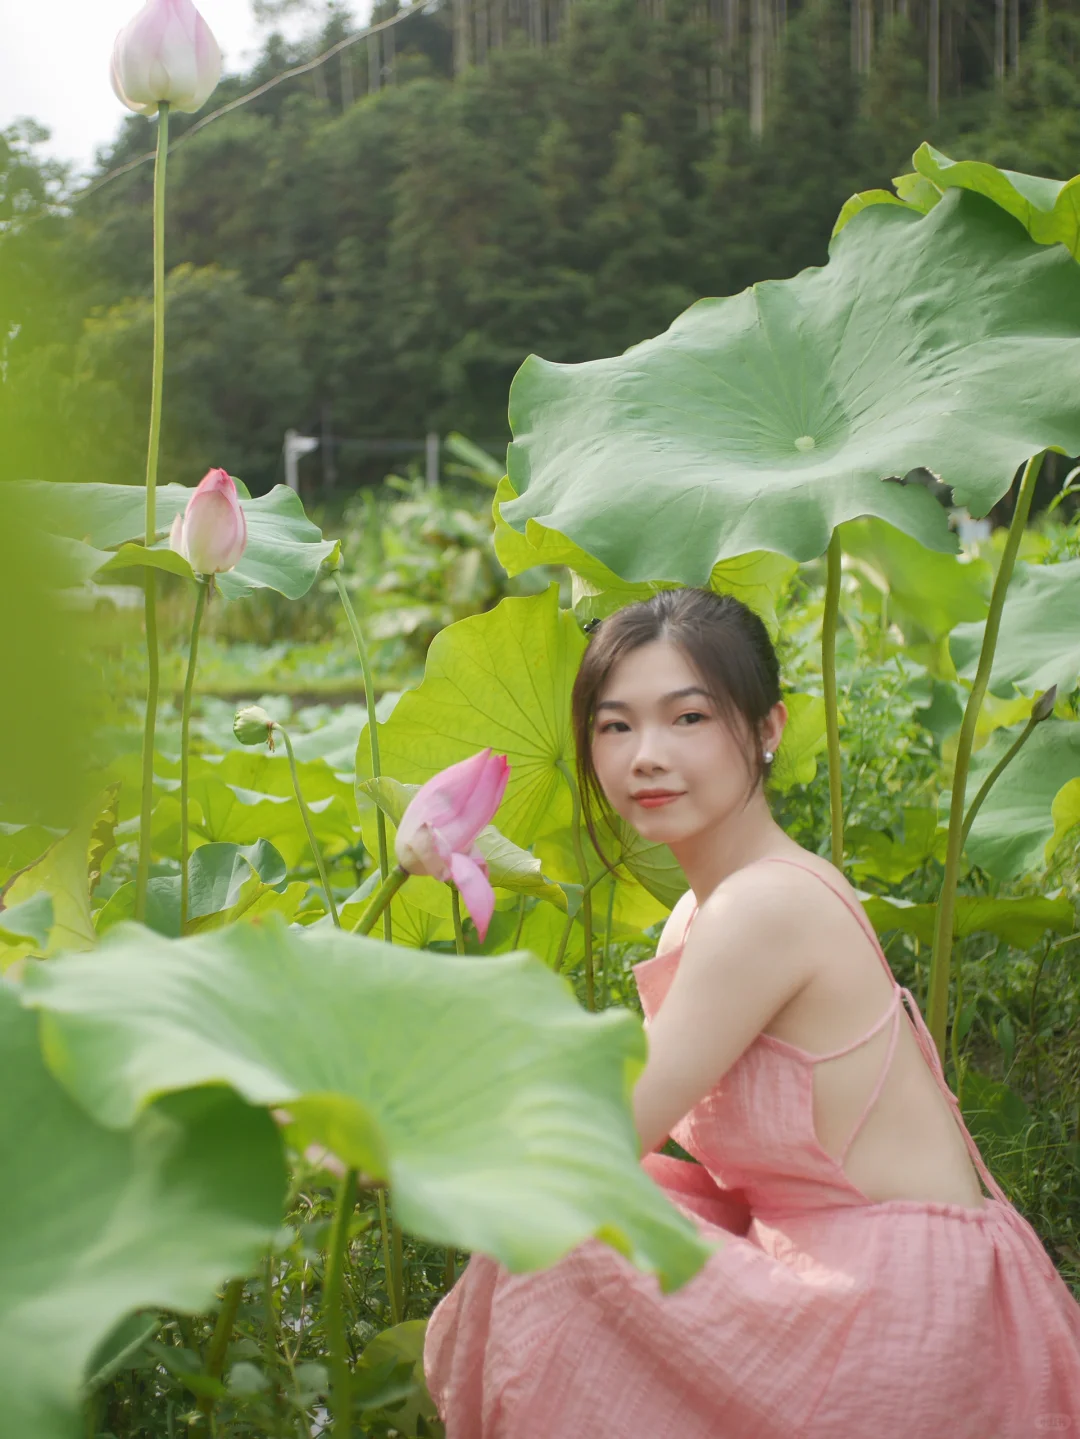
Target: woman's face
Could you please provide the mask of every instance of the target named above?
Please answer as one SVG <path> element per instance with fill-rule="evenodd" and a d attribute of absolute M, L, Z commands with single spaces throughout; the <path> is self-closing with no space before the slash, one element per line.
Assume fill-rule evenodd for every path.
<path fill-rule="evenodd" d="M 591 754 L 600 785 L 613 809 L 651 842 L 676 844 L 720 823 L 743 807 L 750 779 L 745 752 L 702 687 L 702 680 L 682 651 L 667 641 L 655 641 L 637 648 L 614 665 L 597 698 Z M 648 791 L 665 791 L 677 797 L 661 800 L 648 798 Z"/>

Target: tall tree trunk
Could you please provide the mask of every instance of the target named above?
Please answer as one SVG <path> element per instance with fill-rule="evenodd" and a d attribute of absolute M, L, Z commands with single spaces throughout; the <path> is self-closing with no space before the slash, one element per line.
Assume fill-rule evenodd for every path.
<path fill-rule="evenodd" d="M 486 58 L 490 47 L 489 32 L 489 16 L 487 0 L 478 0 L 475 18 L 476 61 L 481 64 Z"/>
<path fill-rule="evenodd" d="M 340 53 L 340 82 L 342 111 L 347 110 L 353 105 L 355 98 L 352 63 L 353 59 L 353 47 L 349 46 Z"/>
<path fill-rule="evenodd" d="M 1019 0 L 1009 0 L 1009 44 L 1012 73 L 1017 76 L 1020 72 L 1020 23 Z"/>
<path fill-rule="evenodd" d="M 368 85 L 369 93 L 374 93 L 380 91 L 382 70 L 381 61 L 381 47 L 382 33 L 368 36 L 366 43 L 368 58 Z"/>
<path fill-rule="evenodd" d="M 764 134 L 768 78 L 769 42 L 772 27 L 771 18 L 771 0 L 751 0 L 750 75 L 750 132 L 759 139 Z"/>
<path fill-rule="evenodd" d="M 940 0 L 929 0 L 928 31 L 928 98 L 931 114 L 936 117 L 939 113 L 940 91 Z"/>
<path fill-rule="evenodd" d="M 994 72 L 995 80 L 1000 84 L 1004 78 L 1006 66 L 1006 0 L 995 0 Z"/>
<path fill-rule="evenodd" d="M 396 40 L 395 27 L 389 27 L 383 34 L 383 51 L 387 82 L 393 85 L 396 81 Z"/>
<path fill-rule="evenodd" d="M 471 64 L 470 29 L 470 15 L 468 7 L 468 0 L 453 0 L 453 67 L 455 76 L 461 74 Z"/>
<path fill-rule="evenodd" d="M 739 44 L 740 24 L 739 0 L 724 0 L 724 61 L 723 96 L 726 104 L 731 107 L 736 103 L 737 91 L 735 80 L 736 67 Z"/>

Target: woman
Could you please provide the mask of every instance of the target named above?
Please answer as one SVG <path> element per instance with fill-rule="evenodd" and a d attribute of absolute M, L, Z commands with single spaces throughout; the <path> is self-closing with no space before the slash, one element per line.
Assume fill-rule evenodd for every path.
<path fill-rule="evenodd" d="M 613 614 L 592 635 L 572 692 L 580 784 L 587 801 L 604 801 L 647 840 L 668 844 L 692 885 L 665 925 L 656 957 L 634 967 L 649 1032 L 649 1056 L 632 1098 L 646 1169 L 719 1249 L 690 1283 L 670 1295 L 608 1246 L 590 1239 L 543 1273 L 514 1275 L 478 1254 L 429 1321 L 424 1366 L 449 1439 L 979 1439 L 1034 1439 L 1044 1433 L 1080 1433 L 1080 1310 L 1034 1233 L 987 1171 L 942 1072 L 935 1047 L 909 991 L 898 985 L 852 888 L 830 863 L 793 842 L 773 820 L 763 788 L 787 720 L 773 647 L 761 619 L 734 598 L 688 588 L 662 593 Z M 653 1154 L 670 1133 L 702 1167 Z"/>

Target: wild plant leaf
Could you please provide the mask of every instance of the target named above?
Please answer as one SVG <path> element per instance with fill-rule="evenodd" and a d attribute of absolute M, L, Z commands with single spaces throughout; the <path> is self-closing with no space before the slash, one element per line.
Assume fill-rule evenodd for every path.
<path fill-rule="evenodd" d="M 786 793 L 797 785 L 809 785 L 817 774 L 818 758 L 827 748 L 824 700 L 819 696 L 787 691 L 782 697 L 788 712 L 788 717 L 769 781 L 770 787 L 780 793 Z"/>
<path fill-rule="evenodd" d="M 0 944 L 21 944 L 27 940 L 31 941 L 39 952 L 47 946 L 49 934 L 55 922 L 54 906 L 51 896 L 45 892 L 40 892 L 31 898 L 11 906 L 0 905 Z"/>
<path fill-rule="evenodd" d="M 1062 696 L 1072 692 L 1080 675 L 1080 626 L 1076 623 L 1080 608 L 1080 559 L 1044 565 L 1016 563 L 1003 607 L 988 688 L 998 697 L 1013 698 L 1017 690 L 1031 698 L 1055 685 Z M 949 638 L 950 651 L 959 677 L 974 681 L 985 632 L 985 621 L 957 625 Z"/>
<path fill-rule="evenodd" d="M 103 568 L 106 576 L 122 568 L 149 566 L 190 574 L 190 567 L 163 544 L 145 550 L 145 489 L 140 486 L 29 481 L 18 484 L 30 497 L 44 528 L 50 533 L 81 541 L 101 550 L 121 547 Z M 300 499 L 288 486 L 280 485 L 256 499 L 241 495 L 248 536 L 244 554 L 235 569 L 216 577 L 215 584 L 226 599 L 238 599 L 258 588 L 271 588 L 294 600 L 308 593 L 324 560 L 337 549 L 337 541 L 324 540 L 320 531 L 306 516 Z M 188 487 L 171 483 L 156 490 L 156 521 L 160 534 L 167 535 L 175 516 L 184 511 L 193 491 Z"/>
<path fill-rule="evenodd" d="M 477 843 L 487 862 L 488 876 L 492 886 L 520 894 L 533 895 L 555 905 L 565 911 L 567 907 L 566 891 L 543 874 L 540 860 L 528 851 L 512 843 L 493 825 L 488 825 L 478 834 Z M 396 829 L 410 800 L 420 788 L 420 784 L 403 784 L 395 779 L 385 776 L 358 782 L 357 791 L 366 795 L 376 803 L 390 821 L 387 831 L 388 844 L 392 845 Z M 374 820 L 370 818 L 363 828 L 365 842 L 370 852 L 377 854 L 377 838 Z"/>
<path fill-rule="evenodd" d="M 1051 816 L 1054 827 L 1052 836 L 1046 847 L 1046 858 L 1048 863 L 1059 846 L 1080 821 L 1080 777 L 1067 782 L 1058 792 L 1054 798 L 1051 808 Z"/>
<path fill-rule="evenodd" d="M 584 1012 L 559 979 L 528 953 L 489 957 L 429 954 L 326 928 L 289 929 L 271 919 L 259 928 L 241 925 L 181 941 L 167 941 L 134 924 L 113 930 L 95 954 L 34 965 L 23 984 L 24 1001 L 40 1009 L 44 1047 L 54 1071 L 98 1121 L 114 1128 L 131 1125 L 153 1097 L 198 1085 L 232 1085 L 250 1104 L 288 1108 L 297 1144 L 320 1143 L 354 1168 L 392 1182 L 396 1215 L 407 1230 L 432 1242 L 482 1250 L 516 1272 L 547 1266 L 584 1239 L 596 1234 L 673 1287 L 693 1277 L 710 1251 L 641 1169 L 629 1098 L 647 1054 L 641 1022 L 626 1011 Z"/>
<path fill-rule="evenodd" d="M 979 558 L 962 563 L 958 557 L 929 550 L 895 527 L 869 517 L 841 524 L 839 532 L 842 551 L 865 568 L 879 593 L 883 587 L 889 597 L 889 619 L 898 623 L 909 641 L 921 634 L 934 641 L 951 632 L 959 623 L 985 620 L 994 573 L 988 562 Z"/>
<path fill-rule="evenodd" d="M 935 809 L 906 805 L 903 809 L 903 838 L 893 837 L 878 829 L 863 825 L 848 826 L 845 830 L 845 845 L 851 856 L 848 866 L 854 879 L 861 880 L 869 875 L 891 884 L 898 884 L 931 859 L 944 863 L 947 841 L 947 827 L 940 824 Z"/>
<path fill-rule="evenodd" d="M 1057 794 L 1071 780 L 1080 777 L 1080 723 L 1051 718 L 1037 725 L 1021 749 L 995 782 L 974 821 L 964 848 L 968 858 L 993 876 L 1002 880 L 1042 871 L 1048 861 L 1054 833 L 1052 807 Z M 973 754 L 966 789 L 965 806 L 970 805 L 986 777 L 1019 736 L 1017 727 L 996 729 L 987 744 Z M 947 823 L 949 795 L 946 791 L 939 799 L 939 817 Z"/>
<path fill-rule="evenodd" d="M 410 1364 L 410 1388 L 405 1404 L 394 1412 L 393 1425 L 402 1435 L 417 1436 L 420 1415 L 429 1423 L 438 1420 L 438 1412 L 427 1389 L 423 1361 L 424 1343 L 428 1320 L 407 1320 L 379 1333 L 365 1346 L 360 1362 L 361 1372 L 388 1361 Z"/>
<path fill-rule="evenodd" d="M 63 1090 L 42 1063 L 37 1017 L 20 1008 L 16 989 L 0 983 L 0 1146 L 4 1155 L 4 1183 L 0 1199 L 0 1391 L 4 1399 L 4 1434 L 42 1439 L 77 1439 L 84 1431 L 79 1401 L 98 1349 L 132 1311 L 154 1305 L 193 1314 L 206 1310 L 223 1280 L 251 1270 L 279 1224 L 286 1183 L 280 1140 L 269 1117 L 220 1087 L 176 1095 L 142 1111 L 125 1133 L 102 1128 Z"/>
<path fill-rule="evenodd" d="M 0 949 L 0 969 L 28 954 L 41 952 L 48 956 L 63 950 L 86 950 L 97 943 L 91 909 L 91 873 L 92 851 L 100 866 L 101 832 L 98 825 L 103 812 L 107 812 L 115 797 L 113 791 L 107 791 L 89 804 L 74 827 L 50 846 L 40 857 L 11 877 L 0 893 L 0 925 L 4 913 L 42 894 L 51 897 L 53 917 L 47 944 L 41 945 L 34 939 Z"/>
<path fill-rule="evenodd" d="M 585 640 L 571 613 L 559 610 L 557 585 L 538 595 L 504 598 L 495 608 L 449 625 L 436 636 L 428 650 L 423 682 L 402 696 L 389 720 L 379 726 L 382 768 L 404 783 L 422 783 L 441 770 L 489 746 L 510 760 L 509 782 L 495 822 L 500 832 L 520 847 L 528 848 L 538 834 L 567 826 L 571 815 L 570 793 L 557 762 L 573 766 L 573 743 L 570 728 L 570 694 Z M 372 777 L 366 728 L 358 742 L 356 768 L 358 781 Z"/>
<path fill-rule="evenodd" d="M 669 580 L 702 585 L 720 560 L 766 548 L 805 561 L 823 553 L 835 526 L 866 513 L 887 521 L 935 551 L 957 552 L 943 509 L 923 485 L 889 482 L 925 466 L 953 487 L 955 503 L 980 517 L 1007 491 L 1018 465 L 1045 446 L 1080 453 L 1080 346 L 1080 275 L 1068 254 L 1037 247 L 1012 217 L 981 196 L 955 190 L 925 217 L 888 204 L 858 214 L 831 244 L 829 263 L 788 280 L 763 282 L 735 297 L 699 301 L 660 335 L 611 358 L 569 365 L 528 358 L 512 383 L 508 479 L 519 497 L 501 505 L 501 519 L 525 537 L 536 523 L 565 535 L 626 581 Z"/>
<path fill-rule="evenodd" d="M 1069 899 L 1051 899 L 1041 896 L 994 898 L 983 896 L 957 895 L 955 902 L 953 933 L 956 939 L 978 931 L 992 933 L 1018 949 L 1030 949 L 1040 942 L 1047 932 L 1067 933 L 1073 928 L 1073 908 Z M 936 904 L 914 903 L 886 896 L 867 895 L 857 891 L 867 914 L 879 934 L 896 929 L 914 934 L 927 947 L 933 944 L 936 920 Z"/>

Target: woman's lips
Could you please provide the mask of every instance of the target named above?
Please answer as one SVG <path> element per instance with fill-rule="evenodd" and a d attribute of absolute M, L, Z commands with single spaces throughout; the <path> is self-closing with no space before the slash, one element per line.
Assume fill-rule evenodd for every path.
<path fill-rule="evenodd" d="M 642 807 L 651 808 L 659 807 L 668 804 L 681 797 L 681 794 L 665 794 L 667 795 L 647 796 L 643 796 L 635 801 Z"/>

